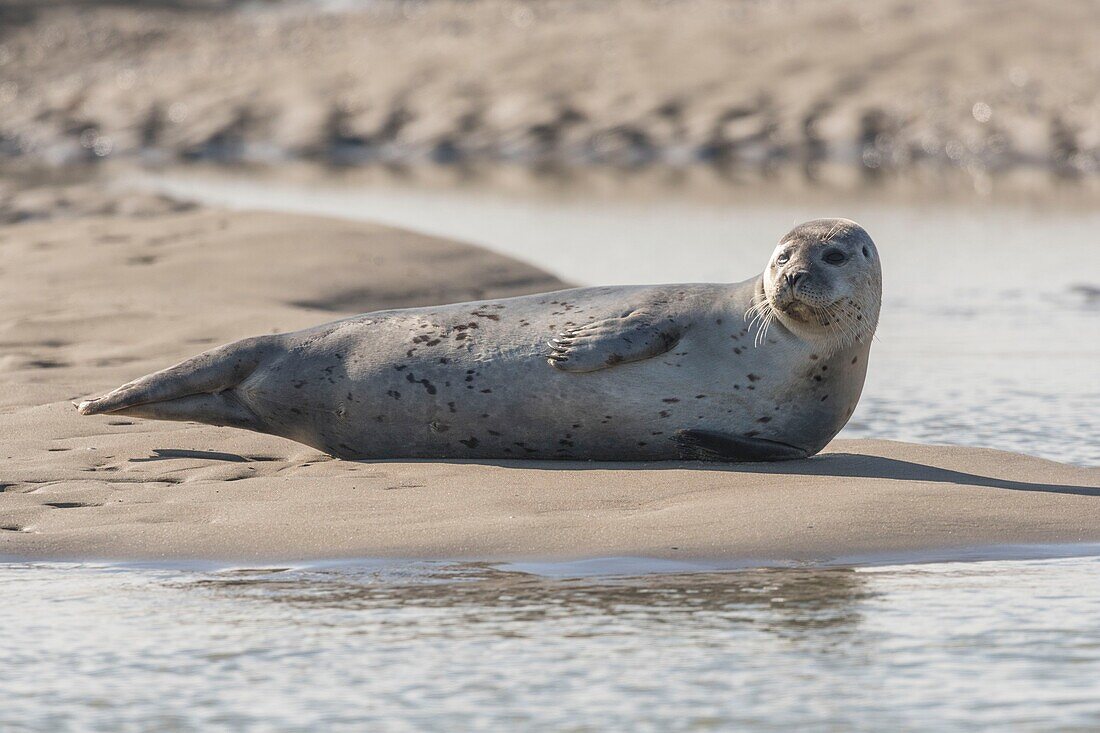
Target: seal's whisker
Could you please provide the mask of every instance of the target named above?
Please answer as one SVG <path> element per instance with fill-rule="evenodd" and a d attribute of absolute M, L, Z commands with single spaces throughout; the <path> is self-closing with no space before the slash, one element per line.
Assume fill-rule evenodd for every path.
<path fill-rule="evenodd" d="M 755 347 L 759 347 L 763 342 L 768 329 L 775 317 L 774 309 L 766 297 L 757 299 L 745 310 L 744 318 L 749 320 L 748 328 L 751 332 L 755 324 L 756 328 L 753 342 Z"/>

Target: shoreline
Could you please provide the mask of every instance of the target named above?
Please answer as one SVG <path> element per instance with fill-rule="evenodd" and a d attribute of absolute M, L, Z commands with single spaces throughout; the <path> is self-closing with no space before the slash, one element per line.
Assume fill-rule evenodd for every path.
<path fill-rule="evenodd" d="M 1100 542 L 1072 542 L 1068 543 L 995 544 L 905 552 L 861 555 L 798 563 L 750 559 L 701 558 L 678 560 L 645 556 L 599 556 L 562 559 L 513 558 L 480 560 L 408 557 L 354 557 L 311 560 L 273 558 L 255 562 L 208 559 L 178 560 L 18 556 L 0 554 L 1 565 L 70 566 L 81 568 L 138 571 L 167 571 L 213 573 L 307 572 L 353 570 L 393 570 L 419 566 L 442 567 L 483 566 L 499 572 L 512 572 L 548 580 L 604 579 L 723 573 L 764 570 L 867 570 L 876 571 L 932 565 L 1007 562 L 1035 562 L 1100 558 Z"/>

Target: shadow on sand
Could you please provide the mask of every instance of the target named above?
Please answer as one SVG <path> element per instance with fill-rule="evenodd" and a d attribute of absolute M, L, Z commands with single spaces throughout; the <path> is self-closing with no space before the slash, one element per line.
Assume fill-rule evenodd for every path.
<path fill-rule="evenodd" d="M 361 461 L 356 463 L 433 462 L 457 464 L 492 465 L 510 469 L 544 470 L 700 470 L 781 475 L 824 476 L 943 483 L 1018 491 L 1027 491 L 1100 497 L 1100 486 L 1087 486 L 1025 482 L 991 477 L 881 456 L 845 453 L 829 453 L 807 459 L 783 462 L 726 464 L 673 461 L 649 462 L 601 462 L 521 460 L 449 460 L 431 461 L 424 459 Z M 157 449 L 151 457 L 130 460 L 143 462 L 184 458 L 233 462 L 276 461 L 280 459 L 267 456 L 249 456 L 232 453 L 197 450 Z"/>

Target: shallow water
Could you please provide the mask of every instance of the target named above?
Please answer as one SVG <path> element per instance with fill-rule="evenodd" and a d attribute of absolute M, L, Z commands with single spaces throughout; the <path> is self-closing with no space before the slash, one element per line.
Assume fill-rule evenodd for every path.
<path fill-rule="evenodd" d="M 304 186 L 246 179 L 142 178 L 141 183 L 177 195 L 226 206 L 302 212 L 376 221 L 476 243 L 536 264 L 578 285 L 742 280 L 761 270 L 778 238 L 797 222 L 816 217 L 842 215 L 863 222 L 879 245 L 884 267 L 884 305 L 864 394 L 842 437 L 870 437 L 1000 448 L 1085 465 L 1100 465 L 1100 237 L 1100 212 L 1024 210 L 992 205 L 917 204 L 905 207 L 855 201 L 829 206 L 799 202 L 706 204 L 669 198 L 636 202 L 597 197 L 506 196 L 479 190 L 436 191 L 371 187 Z"/>
<path fill-rule="evenodd" d="M 936 564 L 852 569 L 792 569 L 619 577 L 550 578 L 498 567 L 436 563 L 339 565 L 286 569 L 184 570 L 82 565 L 0 564 L 0 624 L 6 642 L 0 646 L 0 731 L 381 730 L 763 730 L 1094 730 L 1100 727 L 1100 594 L 1081 591 L 1095 589 L 1100 557 L 1055 560 Z"/>

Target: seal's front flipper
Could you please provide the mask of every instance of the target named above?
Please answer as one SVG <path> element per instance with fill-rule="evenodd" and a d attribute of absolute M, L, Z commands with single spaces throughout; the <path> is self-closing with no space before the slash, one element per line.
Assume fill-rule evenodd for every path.
<path fill-rule="evenodd" d="M 668 352 L 675 346 L 682 336 L 682 325 L 670 316 L 659 317 L 646 311 L 635 311 L 624 316 L 602 320 L 564 331 L 548 343 L 550 350 L 548 361 L 553 367 L 570 372 L 588 372 L 649 358 Z"/>
<path fill-rule="evenodd" d="M 782 442 L 753 437 L 745 437 L 703 430 L 685 429 L 676 432 L 672 438 L 679 445 L 680 459 L 727 462 L 760 462 L 790 460 L 806 458 L 810 451 Z"/>
<path fill-rule="evenodd" d="M 212 424 L 241 426 L 256 419 L 229 391 L 250 375 L 273 344 L 272 337 L 258 337 L 235 342 L 206 352 L 167 369 L 146 376 L 122 386 L 102 397 L 81 402 L 77 407 L 81 414 L 90 415 L 110 413 L 169 420 L 190 420 Z"/>

